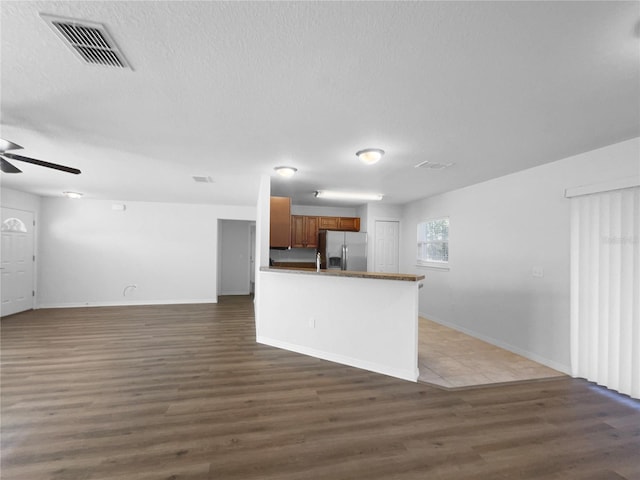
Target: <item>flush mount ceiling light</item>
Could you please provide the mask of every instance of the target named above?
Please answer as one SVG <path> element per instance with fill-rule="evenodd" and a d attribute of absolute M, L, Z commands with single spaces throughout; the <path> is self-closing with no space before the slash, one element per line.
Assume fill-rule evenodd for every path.
<path fill-rule="evenodd" d="M 350 192 L 342 192 L 323 190 L 318 191 L 314 192 L 314 197 L 324 199 L 347 200 L 379 201 L 383 199 L 383 194 L 360 193 Z"/>
<path fill-rule="evenodd" d="M 297 169 L 293 167 L 285 166 L 279 166 L 274 168 L 274 169 L 279 175 L 283 177 L 288 178 L 292 177 L 297 171 Z"/>
<path fill-rule="evenodd" d="M 381 158 L 385 152 L 381 149 L 373 148 L 367 148 L 356 152 L 356 156 L 365 164 L 370 165 L 377 163 Z"/>
<path fill-rule="evenodd" d="M 69 191 L 66 191 L 62 194 L 68 198 L 74 199 L 78 199 L 82 197 L 84 195 L 81 193 Z"/>

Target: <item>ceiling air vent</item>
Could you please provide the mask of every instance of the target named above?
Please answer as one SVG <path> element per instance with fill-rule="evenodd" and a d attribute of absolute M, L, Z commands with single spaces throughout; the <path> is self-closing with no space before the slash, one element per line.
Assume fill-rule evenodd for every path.
<path fill-rule="evenodd" d="M 193 176 L 194 181 L 198 183 L 214 183 L 212 177 L 208 176 Z"/>
<path fill-rule="evenodd" d="M 454 162 L 444 164 L 442 163 L 428 161 L 424 161 L 420 163 L 415 165 L 415 168 L 426 168 L 439 170 L 448 168 L 454 165 L 456 163 L 452 163 Z"/>
<path fill-rule="evenodd" d="M 96 23 L 79 20 L 70 19 L 41 14 L 41 16 L 53 30 L 71 49 L 80 59 L 89 64 L 132 69 L 117 46 L 104 25 Z"/>

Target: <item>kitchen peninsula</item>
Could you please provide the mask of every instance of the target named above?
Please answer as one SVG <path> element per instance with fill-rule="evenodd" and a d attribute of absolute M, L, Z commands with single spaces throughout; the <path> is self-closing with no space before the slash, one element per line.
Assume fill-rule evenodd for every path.
<path fill-rule="evenodd" d="M 411 381 L 418 381 L 418 292 L 423 275 L 343 271 L 339 270 L 291 269 L 261 267 L 260 272 L 261 280 L 260 309 L 262 313 L 257 324 L 257 342 Z"/>

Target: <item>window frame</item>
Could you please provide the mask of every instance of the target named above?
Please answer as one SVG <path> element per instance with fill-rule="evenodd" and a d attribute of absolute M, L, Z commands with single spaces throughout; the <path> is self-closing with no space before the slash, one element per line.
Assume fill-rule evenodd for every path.
<path fill-rule="evenodd" d="M 416 249 L 416 266 L 426 268 L 432 268 L 444 270 L 450 270 L 450 265 L 449 250 L 451 222 L 449 216 L 440 216 L 427 219 L 418 223 L 416 229 Z M 446 240 L 428 241 L 421 241 L 421 232 L 426 229 L 426 224 L 433 222 L 444 221 L 442 220 L 447 220 L 447 236 Z M 430 260 L 419 257 L 421 249 L 430 244 L 446 244 L 447 248 L 447 260 Z"/>

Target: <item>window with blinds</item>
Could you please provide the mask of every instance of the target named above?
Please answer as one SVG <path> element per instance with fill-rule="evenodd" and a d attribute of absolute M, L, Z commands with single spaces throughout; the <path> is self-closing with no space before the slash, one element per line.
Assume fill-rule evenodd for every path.
<path fill-rule="evenodd" d="M 449 259 L 449 217 L 433 219 L 418 224 L 417 231 L 417 264 L 429 266 L 447 266 Z"/>

